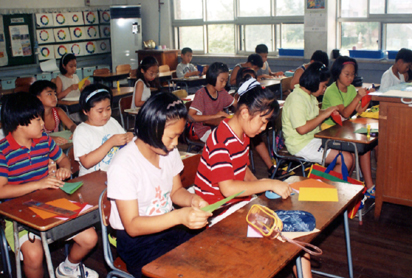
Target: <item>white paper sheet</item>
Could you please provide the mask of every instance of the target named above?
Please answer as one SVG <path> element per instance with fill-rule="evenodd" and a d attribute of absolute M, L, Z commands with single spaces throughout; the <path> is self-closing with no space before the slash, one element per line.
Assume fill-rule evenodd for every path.
<path fill-rule="evenodd" d="M 56 61 L 55 59 L 51 59 L 40 63 L 40 67 L 43 72 L 46 72 L 59 71 L 59 68 L 57 66 Z"/>

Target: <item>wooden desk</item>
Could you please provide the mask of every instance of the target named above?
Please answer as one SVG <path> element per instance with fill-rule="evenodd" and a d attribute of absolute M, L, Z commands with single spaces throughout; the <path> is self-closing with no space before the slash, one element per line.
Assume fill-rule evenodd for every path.
<path fill-rule="evenodd" d="M 100 74 L 93 74 L 93 77 L 94 83 L 98 83 L 101 82 L 110 84 L 114 81 L 118 81 L 120 80 L 127 79 L 129 76 L 129 72 L 112 72 L 114 73 Z"/>
<path fill-rule="evenodd" d="M 139 65 L 142 59 L 147 56 L 152 56 L 156 58 L 160 66 L 161 65 L 169 65 L 171 71 L 172 70 L 176 70 L 176 68 L 178 64 L 178 51 L 180 50 L 175 50 L 171 49 L 165 50 L 146 49 L 144 50 L 140 50 L 136 51 Z"/>
<path fill-rule="evenodd" d="M 14 232 L 17 233 L 18 228 L 21 226 L 41 236 L 49 274 L 49 277 L 55 277 L 53 264 L 52 263 L 48 244 L 63 238 L 67 238 L 99 222 L 98 203 L 99 195 L 106 186 L 105 182 L 107 179 L 106 172 L 101 171 L 97 171 L 72 180 L 73 182 L 80 181 L 84 182 L 83 186 L 74 194 L 70 195 L 59 189 L 55 190 L 49 189 L 39 190 L 0 204 L 0 213 L 13 221 L 14 227 Z M 83 201 L 93 206 L 86 212 L 73 219 L 67 220 L 62 220 L 54 218 L 43 219 L 39 217 L 23 203 L 32 199 L 38 201 L 45 203 L 56 199 L 65 198 L 69 200 L 79 201 L 78 193 L 82 193 Z M 15 253 L 17 273 L 18 277 L 21 277 L 20 256 L 18 250 L 20 250 L 18 239 L 15 243 Z"/>
<path fill-rule="evenodd" d="M 316 228 L 323 230 L 336 218 L 343 213 L 345 218 L 345 231 L 349 232 L 346 208 L 361 194 L 362 186 L 343 183 L 327 182 L 336 186 L 338 190 L 339 202 L 299 202 L 297 193 L 286 200 L 279 199 L 269 200 L 263 195 L 210 228 L 203 232 L 159 258 L 143 267 L 143 273 L 150 277 L 251 277 L 272 277 L 285 267 L 287 263 L 293 260 L 301 250 L 295 245 L 265 238 L 247 238 L 247 228 L 246 215 L 252 205 L 256 203 L 266 206 L 274 210 L 304 210 L 310 212 L 316 217 Z M 318 234 L 312 234 L 298 239 L 310 243 Z M 286 182 L 296 182 L 306 178 L 293 176 L 287 179 Z M 351 256 L 349 251 L 348 260 L 351 265 Z M 350 242 L 349 233 L 347 233 L 347 238 Z M 354 273 L 350 273 L 351 278 Z"/>
<path fill-rule="evenodd" d="M 185 83 L 187 87 L 193 87 L 205 85 L 207 84 L 206 77 L 205 75 L 201 76 L 197 76 L 185 78 L 173 78 L 169 81 L 169 85 L 170 87 L 170 83 L 177 83 L 175 84 L 181 83 Z"/>
<path fill-rule="evenodd" d="M 376 175 L 375 210 L 375 218 L 379 218 L 381 211 L 383 202 L 388 202 L 408 206 L 412 206 L 412 188 L 411 184 L 412 178 L 412 164 L 410 160 L 412 156 L 411 142 L 412 134 L 412 108 L 402 103 L 400 98 L 373 96 L 372 101 L 379 101 L 379 130 L 380 150 L 378 153 L 378 161 Z"/>

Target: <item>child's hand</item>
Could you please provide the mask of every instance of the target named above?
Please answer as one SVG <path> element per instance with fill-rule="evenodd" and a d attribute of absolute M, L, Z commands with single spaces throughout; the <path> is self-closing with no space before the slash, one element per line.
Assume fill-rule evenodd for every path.
<path fill-rule="evenodd" d="M 325 110 L 325 112 L 329 117 L 333 112 L 338 111 L 338 106 L 332 106 L 328 108 Z"/>
<path fill-rule="evenodd" d="M 60 180 L 64 180 L 68 179 L 71 175 L 72 174 L 70 170 L 66 168 L 59 168 L 55 173 L 55 175 L 56 179 Z"/>
<path fill-rule="evenodd" d="M 278 77 L 284 76 L 284 72 L 280 71 L 279 72 L 275 72 L 274 74 L 277 78 Z"/>
<path fill-rule="evenodd" d="M 198 71 L 193 71 L 192 74 L 192 76 L 196 76 L 200 75 L 200 72 Z"/>
<path fill-rule="evenodd" d="M 37 182 L 38 188 L 39 189 L 47 189 L 45 188 L 57 189 L 63 186 L 64 184 L 64 182 L 60 180 L 53 176 L 49 176 L 42 179 Z"/>
<path fill-rule="evenodd" d="M 77 90 L 78 88 L 78 84 L 72 84 L 70 87 L 71 90 L 74 91 L 72 90 Z"/>
<path fill-rule="evenodd" d="M 52 138 L 58 145 L 62 145 L 68 143 L 68 140 L 62 137 L 52 137 Z"/>
<path fill-rule="evenodd" d="M 288 183 L 281 181 L 277 180 L 273 180 L 273 186 L 272 191 L 279 195 L 284 199 L 288 198 L 292 192 L 292 188 L 290 187 Z"/>
<path fill-rule="evenodd" d="M 207 225 L 209 221 L 207 221 L 210 216 L 213 214 L 209 212 L 205 212 L 197 208 L 190 207 L 186 207 L 181 209 L 180 210 L 182 216 L 181 221 L 182 224 L 191 229 L 199 229 Z"/>
<path fill-rule="evenodd" d="M 194 195 L 192 199 L 191 206 L 192 207 L 196 208 L 200 208 L 205 207 L 209 205 L 209 203 L 204 200 L 199 196 L 198 195 Z"/>
<path fill-rule="evenodd" d="M 127 132 L 126 135 L 127 137 L 126 140 L 128 144 L 131 140 L 132 142 L 132 140 L 134 136 L 132 132 Z"/>
<path fill-rule="evenodd" d="M 91 84 L 90 80 L 86 79 L 88 80 L 85 80 L 83 88 L 80 89 L 82 89 L 87 86 Z"/>
<path fill-rule="evenodd" d="M 208 69 L 208 66 L 204 66 L 202 73 L 202 75 L 205 75 Z"/>
<path fill-rule="evenodd" d="M 217 115 L 217 118 L 229 118 L 230 116 L 230 115 L 223 111 L 219 111 L 216 115 Z"/>
<path fill-rule="evenodd" d="M 365 88 L 361 88 L 358 90 L 358 94 L 361 98 L 362 97 L 368 94 L 367 93 L 367 92 Z"/>
<path fill-rule="evenodd" d="M 113 146 L 121 146 L 125 145 L 128 141 L 127 142 L 128 137 L 127 133 L 123 133 L 125 134 L 116 134 L 112 136 L 109 140 L 110 140 Z"/>
<path fill-rule="evenodd" d="M 49 159 L 48 168 L 48 172 L 50 177 L 51 176 L 55 177 L 56 169 L 57 171 L 56 163 L 51 159 Z"/>

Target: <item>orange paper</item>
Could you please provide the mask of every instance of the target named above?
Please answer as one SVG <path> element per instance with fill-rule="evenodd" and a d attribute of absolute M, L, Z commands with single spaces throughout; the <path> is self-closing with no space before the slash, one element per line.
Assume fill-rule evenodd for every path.
<path fill-rule="evenodd" d="M 335 187 L 329 184 L 319 181 L 315 179 L 306 179 L 306 180 L 290 184 L 290 186 L 298 192 L 301 190 L 299 189 L 305 187 L 316 188 L 335 188 Z"/>
<path fill-rule="evenodd" d="M 71 202 L 67 199 L 63 198 L 52 201 L 46 203 L 46 204 L 65 209 L 73 211 L 79 210 L 81 208 L 80 207 Z M 58 216 L 58 214 L 53 213 L 36 208 L 32 207 L 28 207 L 30 209 L 43 219 L 47 219 L 49 218 Z"/>

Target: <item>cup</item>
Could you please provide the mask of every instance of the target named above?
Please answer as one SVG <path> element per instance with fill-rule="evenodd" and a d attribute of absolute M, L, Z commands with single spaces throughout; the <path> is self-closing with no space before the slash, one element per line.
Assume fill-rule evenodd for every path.
<path fill-rule="evenodd" d="M 162 49 L 167 49 L 166 45 L 164 45 L 163 44 Z"/>

